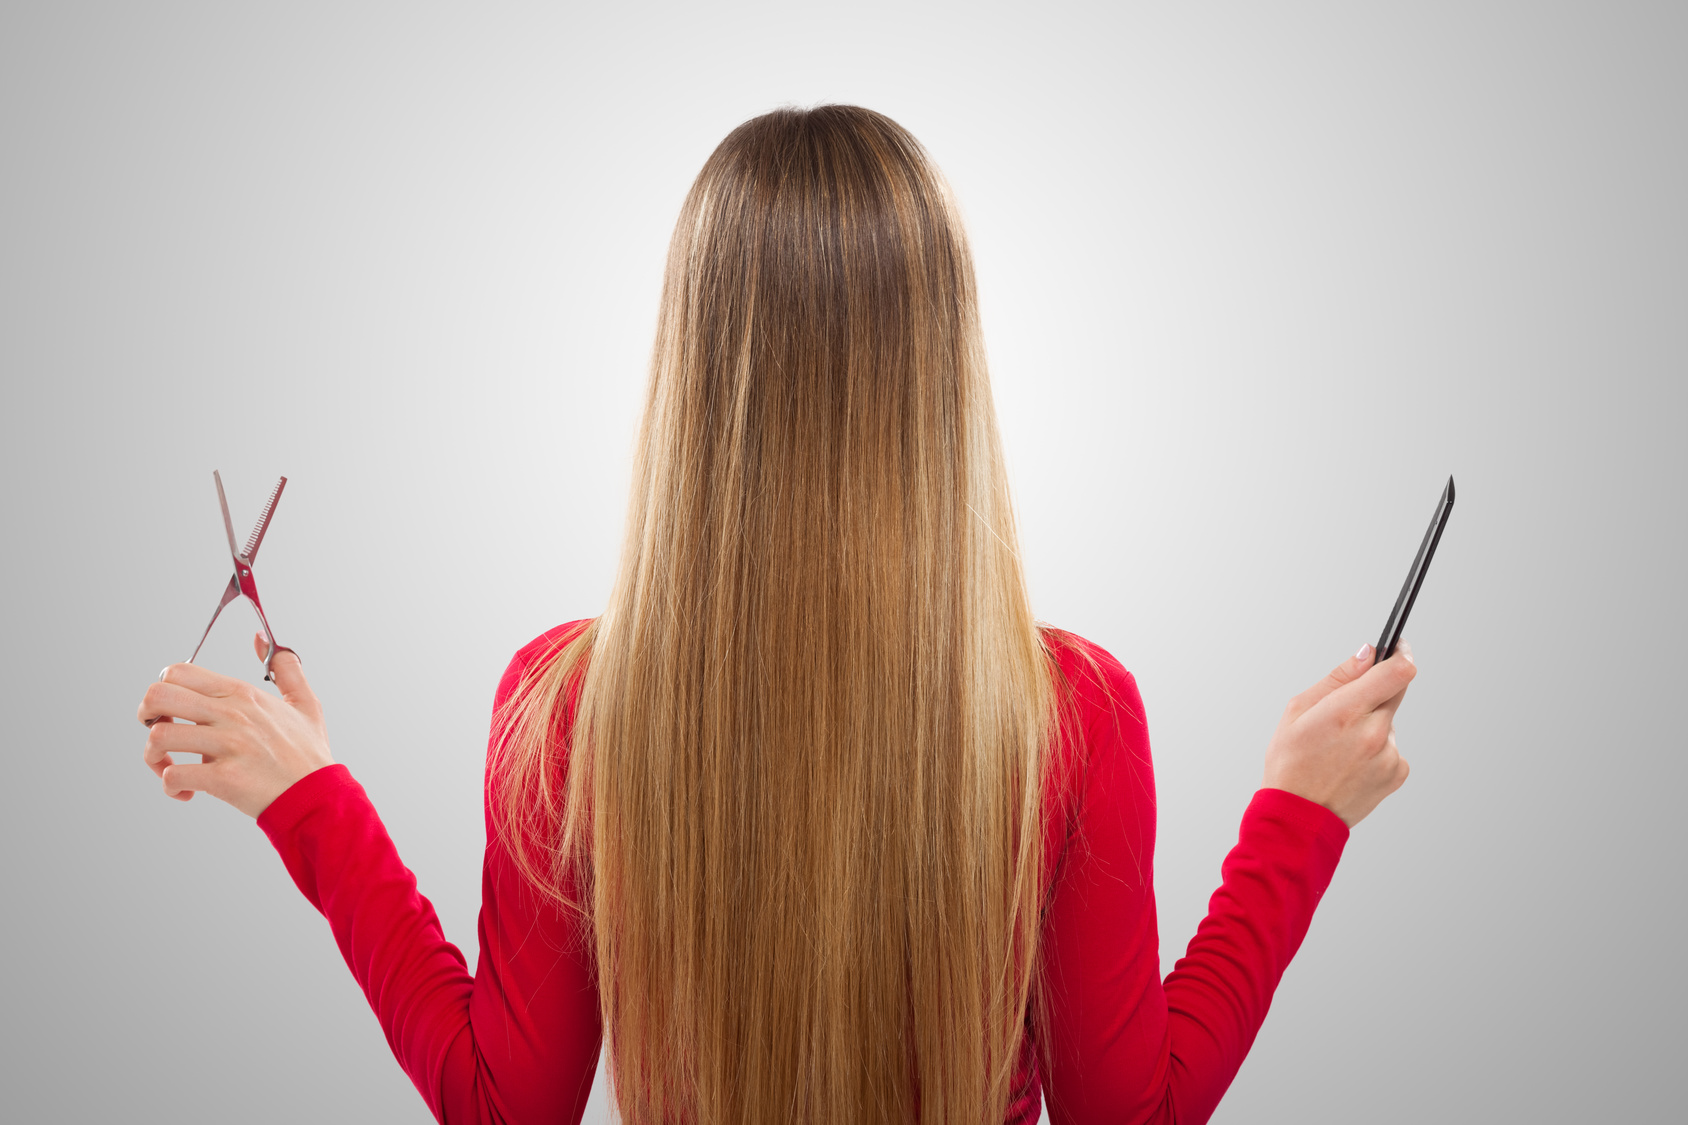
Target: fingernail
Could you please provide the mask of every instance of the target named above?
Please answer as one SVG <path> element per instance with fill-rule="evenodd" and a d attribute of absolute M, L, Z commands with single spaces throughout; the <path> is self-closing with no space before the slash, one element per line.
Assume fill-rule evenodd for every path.
<path fill-rule="evenodd" d="M 1355 655 L 1355 659 L 1362 663 L 1366 662 L 1371 654 L 1372 646 L 1368 643 L 1361 646 Z"/>
<path fill-rule="evenodd" d="M 169 666 L 167 666 L 161 670 L 158 676 L 159 681 L 163 682 L 169 669 Z"/>
<path fill-rule="evenodd" d="M 1397 649 L 1405 658 L 1410 663 L 1416 666 L 1416 662 L 1413 657 L 1409 644 L 1403 640 L 1399 644 Z"/>

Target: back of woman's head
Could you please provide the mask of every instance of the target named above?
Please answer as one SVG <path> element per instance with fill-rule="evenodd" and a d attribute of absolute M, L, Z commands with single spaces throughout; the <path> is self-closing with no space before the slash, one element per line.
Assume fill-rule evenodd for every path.
<path fill-rule="evenodd" d="M 1050 671 L 1025 595 L 978 327 L 973 274 L 963 231 L 944 183 L 914 138 L 885 116 L 852 106 L 770 112 L 735 129 L 711 155 L 688 195 L 671 244 L 620 572 L 606 612 L 525 680 L 508 715 L 498 820 L 531 878 L 591 921 L 615 1095 L 628 1122 L 979 1122 L 1001 1114 L 1020 1046 L 1036 951 L 1042 748 L 1049 729 Z"/>

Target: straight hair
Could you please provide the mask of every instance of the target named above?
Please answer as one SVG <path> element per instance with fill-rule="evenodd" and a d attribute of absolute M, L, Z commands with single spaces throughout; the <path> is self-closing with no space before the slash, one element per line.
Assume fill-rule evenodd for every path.
<path fill-rule="evenodd" d="M 619 571 L 605 612 L 533 662 L 500 714 L 493 767 L 496 828 L 529 882 L 588 924 L 615 1103 L 629 1125 L 966 1123 L 1003 1120 L 1033 997 L 1042 893 L 1042 811 L 1058 672 L 1026 593 L 980 331 L 973 268 L 960 217 L 942 177 L 914 137 L 887 117 L 862 108 L 832 105 L 772 112 L 737 127 L 711 155 L 688 193 L 670 246 Z"/>

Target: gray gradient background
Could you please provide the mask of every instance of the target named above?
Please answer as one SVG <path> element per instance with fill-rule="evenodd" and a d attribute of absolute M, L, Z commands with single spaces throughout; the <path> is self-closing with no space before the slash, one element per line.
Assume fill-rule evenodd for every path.
<path fill-rule="evenodd" d="M 484 740 L 492 689 L 512 650 L 551 624 L 600 612 L 611 578 L 664 247 L 683 193 L 710 149 L 739 121 L 783 103 L 854 101 L 892 114 L 925 142 L 957 188 L 975 243 L 995 385 L 1038 613 L 1109 647 L 1140 679 L 1157 756 L 1162 967 L 1169 968 L 1201 918 L 1284 702 L 1377 634 L 1448 473 L 1461 497 L 1408 631 L 1422 670 L 1397 723 L 1412 780 L 1360 827 L 1217 1122 L 1657 1120 L 1676 1099 L 1683 1037 L 1682 611 L 1688 18 L 1673 4 L 806 5 L 50 4 L 11 0 L 0 9 L 0 336 L 5 730 L 3 1116 L 15 1121 L 427 1121 L 329 936 L 250 820 L 211 799 L 169 802 L 142 763 L 134 706 L 161 664 L 187 657 L 228 573 L 209 471 L 221 468 L 243 526 L 278 473 L 291 477 L 258 571 L 271 618 L 326 702 L 335 752 L 366 785 L 450 936 L 475 957 Z M 208 644 L 207 664 L 255 676 L 247 609 L 237 606 Z"/>

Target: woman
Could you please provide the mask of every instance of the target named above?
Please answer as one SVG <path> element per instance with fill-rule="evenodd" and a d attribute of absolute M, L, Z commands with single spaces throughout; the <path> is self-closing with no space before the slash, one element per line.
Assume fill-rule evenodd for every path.
<path fill-rule="evenodd" d="M 913 138 L 888 118 L 856 107 L 768 113 L 737 128 L 710 157 L 688 196 L 671 245 L 622 563 L 604 615 L 552 629 L 518 652 L 497 692 L 485 787 L 488 831 L 478 973 L 444 937 L 361 788 L 330 756 L 319 707 L 291 653 L 274 663 L 280 699 L 193 665 L 174 665 L 146 692 L 139 717 L 176 716 L 151 728 L 144 756 L 172 797 L 206 791 L 257 817 L 304 894 L 326 915 L 399 1060 L 441 1122 L 579 1120 L 603 1041 L 616 1099 L 627 1122 L 1033 1122 L 1045 1096 L 1054 1122 L 1205 1121 L 1240 1065 L 1354 825 L 1406 779 L 1391 720 L 1415 671 L 1406 652 L 1372 668 L 1370 645 L 1288 705 L 1209 914 L 1176 970 L 1161 982 L 1151 873 L 1155 804 L 1147 731 L 1134 678 L 1095 644 L 1035 622 L 1025 592 L 986 375 L 968 248 L 944 183 Z"/>

